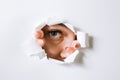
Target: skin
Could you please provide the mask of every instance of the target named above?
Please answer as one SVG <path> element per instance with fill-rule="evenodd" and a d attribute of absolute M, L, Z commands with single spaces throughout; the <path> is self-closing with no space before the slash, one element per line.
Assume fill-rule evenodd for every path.
<path fill-rule="evenodd" d="M 48 26 L 48 25 L 45 26 L 41 29 L 36 29 L 36 32 L 35 37 L 37 41 L 38 44 L 44 49 L 46 53 L 48 58 L 53 58 L 59 60 L 64 61 L 65 58 L 72 54 L 75 50 L 79 48 L 80 46 L 79 42 L 76 40 L 75 41 L 76 36 L 75 36 L 74 32 L 73 32 L 68 28 L 64 25 L 62 24 L 59 24 L 55 25 Z"/>

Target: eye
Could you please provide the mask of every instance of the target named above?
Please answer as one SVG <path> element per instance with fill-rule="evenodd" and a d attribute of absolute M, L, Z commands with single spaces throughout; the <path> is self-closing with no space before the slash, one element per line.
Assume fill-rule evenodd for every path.
<path fill-rule="evenodd" d="M 49 35 L 51 39 L 56 40 L 60 39 L 62 36 L 62 32 L 58 30 L 51 30 L 50 32 L 49 30 Z"/>

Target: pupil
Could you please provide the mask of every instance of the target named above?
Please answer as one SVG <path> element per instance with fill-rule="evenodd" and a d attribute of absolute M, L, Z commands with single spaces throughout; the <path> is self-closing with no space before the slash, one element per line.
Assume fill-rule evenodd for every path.
<path fill-rule="evenodd" d="M 57 35 L 57 31 L 51 31 L 51 33 L 50 31 L 51 35 L 56 36 Z"/>

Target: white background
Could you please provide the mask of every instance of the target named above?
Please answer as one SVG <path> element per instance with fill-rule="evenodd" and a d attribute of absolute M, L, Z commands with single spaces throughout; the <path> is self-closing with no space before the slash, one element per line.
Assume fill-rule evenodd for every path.
<path fill-rule="evenodd" d="M 120 80 L 120 35 L 119 37 L 120 31 L 120 1 L 118 0 L 0 0 L 0 80 Z M 66 18 L 73 24 L 80 27 L 80 29 L 88 33 L 89 35 L 93 37 L 92 42 L 93 47 L 90 49 L 85 50 L 84 55 L 83 53 L 82 61 L 80 64 L 74 65 L 67 65 L 47 64 L 38 62 L 30 61 L 28 59 L 21 49 L 21 45 L 22 43 L 30 32 L 37 22 L 43 18 L 47 17 L 49 16 L 58 16 L 58 17 L 62 16 Z"/>

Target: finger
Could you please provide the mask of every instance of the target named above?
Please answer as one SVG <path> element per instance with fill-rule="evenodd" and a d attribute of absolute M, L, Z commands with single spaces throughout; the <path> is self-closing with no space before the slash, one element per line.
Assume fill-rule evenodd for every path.
<path fill-rule="evenodd" d="M 39 37 L 40 39 L 44 37 L 44 35 L 43 31 L 39 29 L 40 30 L 36 29 L 35 33 L 35 37 L 38 39 Z"/>

